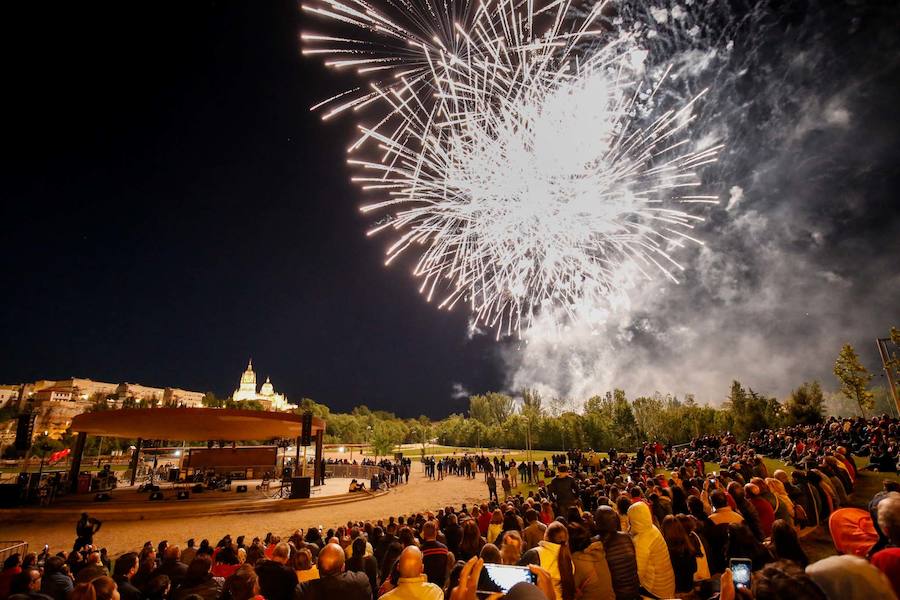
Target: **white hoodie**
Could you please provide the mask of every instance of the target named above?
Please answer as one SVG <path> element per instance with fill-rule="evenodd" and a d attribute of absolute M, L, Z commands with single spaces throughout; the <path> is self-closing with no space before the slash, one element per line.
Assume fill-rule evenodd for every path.
<path fill-rule="evenodd" d="M 640 501 L 633 504 L 627 511 L 636 552 L 636 558 L 638 574 L 641 585 L 648 591 L 661 598 L 672 598 L 675 594 L 675 577 L 668 550 L 667 545 L 660 531 L 653 524 L 650 510 L 646 503 Z"/>

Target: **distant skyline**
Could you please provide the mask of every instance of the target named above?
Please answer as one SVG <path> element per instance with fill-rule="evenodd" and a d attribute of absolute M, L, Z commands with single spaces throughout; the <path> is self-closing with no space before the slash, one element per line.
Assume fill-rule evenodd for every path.
<path fill-rule="evenodd" d="M 572 330 L 559 339 L 505 340 L 472 329 L 465 308 L 445 312 L 426 302 L 406 265 L 383 266 L 388 237 L 365 237 L 371 221 L 357 210 L 363 199 L 345 163 L 353 119 L 324 122 L 309 107 L 352 82 L 299 55 L 298 34 L 308 24 L 293 1 L 128 4 L 109 2 L 45 7 L 21 2 L 8 8 L 6 47 L 10 108 L 2 208 L 0 384 L 75 377 L 231 394 L 250 356 L 261 380 L 267 376 L 292 402 L 307 396 L 341 413 L 361 404 L 402 415 L 440 417 L 467 409 L 467 394 L 520 389 L 529 384 L 576 399 L 622 386 L 631 397 L 650 392 L 695 393 L 699 402 L 722 403 L 732 379 L 779 398 L 808 379 L 835 389 L 831 367 L 842 343 L 852 342 L 880 383 L 874 340 L 900 324 L 900 167 L 900 124 L 895 115 L 900 97 L 900 6 L 887 3 L 811 3 L 808 10 L 760 2 L 746 15 L 723 15 L 724 7 L 691 9 L 678 18 L 664 11 L 639 17 L 662 32 L 650 55 L 671 61 L 687 93 L 711 87 L 697 111 L 702 134 L 725 139 L 726 151 L 703 176 L 723 200 L 697 229 L 707 246 L 678 254 L 686 269 L 678 285 L 657 281 L 635 292 L 632 307 L 595 332 Z M 641 3 L 623 3 L 623 16 L 646 10 Z"/>

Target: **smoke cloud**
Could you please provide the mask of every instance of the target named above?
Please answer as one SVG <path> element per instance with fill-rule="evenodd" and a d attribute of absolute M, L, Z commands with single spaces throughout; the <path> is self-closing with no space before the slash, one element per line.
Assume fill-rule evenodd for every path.
<path fill-rule="evenodd" d="M 673 63 L 675 89 L 669 92 L 687 98 L 708 86 L 710 91 L 698 107 L 695 140 L 721 139 L 727 145 L 717 165 L 706 167 L 701 176 L 720 196 L 721 204 L 707 211 L 697 234 L 707 245 L 674 251 L 685 268 L 678 285 L 658 279 L 632 291 L 630 305 L 613 310 L 605 324 L 558 331 L 545 320 L 524 340 L 510 341 L 501 349 L 508 389 L 537 388 L 547 395 L 569 399 L 573 405 L 617 386 L 632 396 L 654 392 L 694 393 L 699 401 L 720 404 L 734 378 L 762 392 L 782 397 L 805 380 L 817 379 L 832 388 L 831 367 L 842 343 L 854 343 L 872 372 L 881 373 L 874 351 L 874 337 L 886 335 L 891 325 L 900 325 L 900 225 L 896 197 L 900 175 L 894 164 L 900 148 L 900 128 L 893 114 L 900 103 L 900 35 L 892 25 L 900 21 L 898 5 L 851 3 L 759 3 L 743 14 L 725 13 L 724 3 L 694 2 L 644 13 L 622 9 L 616 23 L 636 23 L 648 33 L 649 61 Z"/>

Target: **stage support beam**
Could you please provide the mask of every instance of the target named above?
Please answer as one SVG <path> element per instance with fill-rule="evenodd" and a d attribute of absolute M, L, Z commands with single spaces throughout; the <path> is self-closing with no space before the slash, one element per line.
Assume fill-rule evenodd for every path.
<path fill-rule="evenodd" d="M 130 485 L 133 486 L 136 480 L 136 474 L 139 461 L 139 457 L 142 446 L 142 438 L 137 438 L 135 448 L 130 463 L 131 474 Z"/>
<path fill-rule="evenodd" d="M 324 479 L 324 475 L 322 463 L 323 459 L 323 441 L 324 437 L 323 435 L 324 431 L 320 429 L 316 434 L 315 439 L 314 479 L 313 485 L 322 485 Z"/>
<path fill-rule="evenodd" d="M 82 457 L 86 444 L 87 432 L 79 432 L 77 436 L 75 446 L 73 451 L 69 479 L 69 484 L 70 492 L 74 493 L 77 492 L 78 486 L 78 478 L 80 473 L 80 469 L 82 461 Z"/>

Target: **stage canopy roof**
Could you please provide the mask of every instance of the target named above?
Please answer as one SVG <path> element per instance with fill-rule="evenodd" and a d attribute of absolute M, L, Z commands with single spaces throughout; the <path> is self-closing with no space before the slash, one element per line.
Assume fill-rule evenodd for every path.
<path fill-rule="evenodd" d="M 74 432 L 106 437 L 195 441 L 220 440 L 227 441 L 264 440 L 276 438 L 295 439 L 301 435 L 302 416 L 295 413 L 231 409 L 201 408 L 152 408 L 148 409 L 126 409 L 83 413 L 74 417 L 71 428 Z M 312 436 L 325 429 L 325 420 L 313 416 L 312 425 Z"/>

